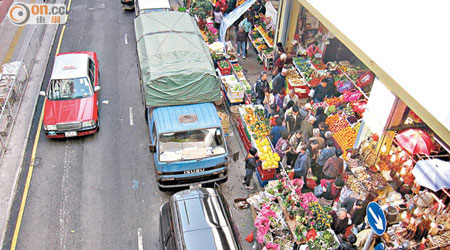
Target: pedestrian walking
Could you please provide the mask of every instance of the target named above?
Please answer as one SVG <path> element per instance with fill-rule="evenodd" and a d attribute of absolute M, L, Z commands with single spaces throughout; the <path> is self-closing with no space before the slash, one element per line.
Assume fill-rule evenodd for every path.
<path fill-rule="evenodd" d="M 240 56 L 242 52 L 242 56 L 245 60 L 245 55 L 246 51 L 245 50 L 246 38 L 247 40 L 246 35 L 243 26 L 239 26 L 239 30 L 236 36 L 237 50 L 237 55 Z"/>
<path fill-rule="evenodd" d="M 249 151 L 249 154 L 246 160 L 245 161 L 245 176 L 243 182 L 243 183 L 247 189 L 253 189 L 253 188 L 250 184 L 254 172 L 259 165 L 261 165 L 261 161 L 259 161 L 259 157 L 257 155 L 257 149 L 252 147 Z"/>
<path fill-rule="evenodd" d="M 220 7 L 216 7 L 213 13 L 214 17 L 214 27 L 219 30 L 220 29 L 220 25 L 222 21 L 223 17 L 223 13 L 221 12 Z"/>
<path fill-rule="evenodd" d="M 239 25 L 240 27 L 241 25 L 244 29 L 245 34 L 246 36 L 245 45 L 245 49 L 247 49 L 247 41 L 248 35 L 251 30 L 253 25 L 252 22 L 253 21 L 253 17 L 251 13 L 248 13 L 246 17 Z M 242 57 L 245 59 L 245 56 Z"/>

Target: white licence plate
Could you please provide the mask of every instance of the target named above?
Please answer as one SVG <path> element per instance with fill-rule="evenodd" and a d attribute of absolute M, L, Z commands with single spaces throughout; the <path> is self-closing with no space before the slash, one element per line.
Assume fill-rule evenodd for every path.
<path fill-rule="evenodd" d="M 184 174 L 190 174 L 203 172 L 206 170 L 204 169 L 196 169 L 192 170 L 188 170 L 184 171 Z"/>
<path fill-rule="evenodd" d="M 77 136 L 77 132 L 75 131 L 68 131 L 70 132 L 65 132 L 65 137 L 73 137 Z"/>

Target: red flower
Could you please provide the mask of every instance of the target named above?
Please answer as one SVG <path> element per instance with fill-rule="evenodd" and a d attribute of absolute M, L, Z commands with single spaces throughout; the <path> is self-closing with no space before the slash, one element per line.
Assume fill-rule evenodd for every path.
<path fill-rule="evenodd" d="M 317 234 L 314 228 L 310 229 L 312 230 L 309 230 L 306 236 L 306 237 L 308 241 L 312 238 L 314 241 L 316 238 Z"/>

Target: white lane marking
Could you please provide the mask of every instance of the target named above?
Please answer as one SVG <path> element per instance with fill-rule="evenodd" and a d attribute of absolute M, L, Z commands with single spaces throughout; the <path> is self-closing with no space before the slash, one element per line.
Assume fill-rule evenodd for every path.
<path fill-rule="evenodd" d="M 130 126 L 133 126 L 134 125 L 133 116 L 133 108 L 131 107 L 129 107 L 129 114 L 130 122 Z"/>
<path fill-rule="evenodd" d="M 66 226 L 68 222 L 68 212 L 67 207 L 69 187 L 67 185 L 68 177 L 70 169 L 70 162 L 71 162 L 69 150 L 69 140 L 66 140 L 64 155 L 64 161 L 62 181 L 61 185 L 62 201 L 60 207 L 59 216 L 60 250 L 66 250 L 67 230 Z"/>
<path fill-rule="evenodd" d="M 128 36 L 126 33 L 124 36 L 125 42 L 125 44 L 128 44 Z"/>
<path fill-rule="evenodd" d="M 138 237 L 138 248 L 139 250 L 143 250 L 144 249 L 143 246 L 142 233 L 142 229 L 140 228 L 139 227 L 137 231 Z"/>

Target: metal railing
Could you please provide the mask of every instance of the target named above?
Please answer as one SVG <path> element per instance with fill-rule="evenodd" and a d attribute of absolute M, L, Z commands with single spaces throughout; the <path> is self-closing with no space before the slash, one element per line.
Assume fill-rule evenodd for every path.
<path fill-rule="evenodd" d="M 42 40 L 45 32 L 46 25 L 33 25 L 32 30 L 29 35 L 28 43 L 22 47 L 15 64 L 16 63 L 15 72 L 3 72 L 0 79 L 0 105 L 1 109 L 0 116 L 0 158 L 3 158 L 4 153 L 7 151 L 7 147 L 14 124 L 16 120 L 21 103 L 24 91 L 30 78 L 30 73 L 34 63 Z M 2 65 L 2 69 L 6 65 L 11 65 L 9 64 Z"/>

